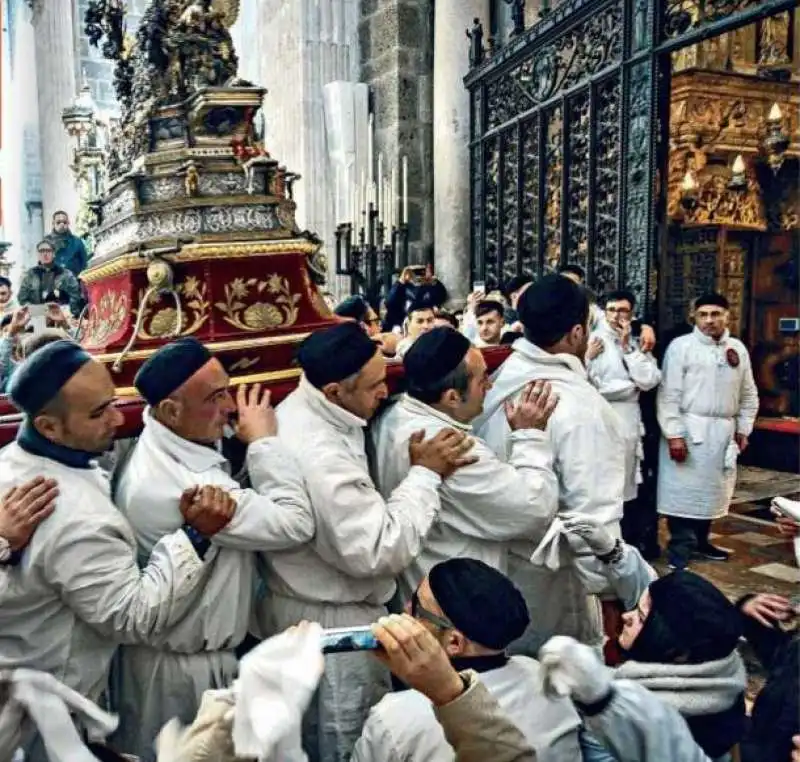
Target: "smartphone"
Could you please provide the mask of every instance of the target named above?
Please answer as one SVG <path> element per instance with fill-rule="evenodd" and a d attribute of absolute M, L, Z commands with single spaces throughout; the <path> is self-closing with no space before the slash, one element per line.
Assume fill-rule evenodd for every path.
<path fill-rule="evenodd" d="M 475 281 L 473 284 L 473 292 L 485 292 L 486 285 L 484 281 Z"/>
<path fill-rule="evenodd" d="M 380 649 L 380 644 L 372 631 L 371 625 L 350 627 L 324 629 L 322 635 L 322 648 L 323 654 L 342 653 L 375 650 Z"/>
<path fill-rule="evenodd" d="M 45 304 L 36 305 L 30 304 L 32 305 L 27 305 L 28 312 L 30 317 L 34 318 L 39 317 L 45 317 L 48 313 L 49 309 L 49 305 Z"/>

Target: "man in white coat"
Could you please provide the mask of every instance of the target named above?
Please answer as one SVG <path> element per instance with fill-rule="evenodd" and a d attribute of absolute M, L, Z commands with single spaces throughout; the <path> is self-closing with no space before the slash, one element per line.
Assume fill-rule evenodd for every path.
<path fill-rule="evenodd" d="M 311 335 L 302 345 L 298 357 L 303 373 L 297 388 L 277 408 L 278 436 L 300 464 L 315 519 L 315 539 L 298 550 L 269 554 L 272 631 L 280 631 L 303 620 L 316 621 L 324 627 L 366 626 L 383 616 L 396 591 L 395 577 L 418 555 L 440 508 L 439 488 L 442 480 L 473 459 L 467 456 L 472 443 L 462 431 L 444 430 L 426 442 L 421 431 L 409 443 L 411 470 L 386 500 L 378 492 L 368 471 L 364 429 L 387 394 L 385 359 L 379 349 L 356 324 L 348 322 Z M 318 694 L 307 715 L 303 746 L 312 762 L 337 762 L 348 759 L 370 707 L 389 689 L 389 674 L 365 653 L 328 655 Z"/>
<path fill-rule="evenodd" d="M 37 351 L 23 362 L 13 376 L 10 391 L 13 402 L 27 414 L 16 441 L 0 453 L 0 491 L 39 475 L 57 481 L 59 492 L 52 515 L 40 525 L 15 564 L 0 569 L 0 669 L 32 668 L 49 673 L 92 701 L 97 701 L 105 689 L 111 657 L 118 643 L 148 643 L 186 614 L 193 590 L 204 574 L 202 559 L 210 538 L 230 521 L 236 506 L 223 494 L 195 500 L 196 495 L 174 495 L 186 523 L 157 543 L 147 565 L 140 569 L 136 561 L 136 543 L 130 526 L 112 502 L 107 478 L 93 460 L 110 447 L 123 415 L 114 407 L 115 389 L 108 370 L 72 341 L 57 341 Z M 29 750 L 31 761 L 46 759 L 43 749 L 33 740 Z"/>
<path fill-rule="evenodd" d="M 501 461 L 485 443 L 476 438 L 473 452 L 479 460 L 453 474 L 440 488 L 442 509 L 419 554 L 400 576 L 401 595 L 406 602 L 435 563 L 458 557 L 478 559 L 506 574 L 509 542 L 519 541 L 530 555 L 549 527 L 558 507 L 558 483 L 553 468 L 552 448 L 544 429 L 558 401 L 545 382 L 536 382 L 507 413 L 512 432 L 510 462 Z M 419 338 L 404 358 L 406 393 L 377 420 L 371 431 L 375 452 L 373 468 L 377 485 L 384 497 L 388 497 L 409 473 L 409 439 L 422 429 L 428 437 L 449 427 L 470 434 L 472 421 L 482 412 L 484 399 L 491 386 L 483 354 L 471 345 L 469 339 L 450 328 L 438 327 Z"/>
<path fill-rule="evenodd" d="M 668 559 L 672 568 L 685 569 L 693 553 L 710 560 L 726 561 L 730 553 L 712 545 L 709 540 L 710 522 L 727 514 L 736 483 L 738 454 L 745 449 L 756 418 L 759 402 L 749 354 L 745 346 L 728 332 L 729 304 L 724 296 L 710 292 L 695 301 L 695 328 L 692 333 L 675 339 L 668 347 L 663 364 L 663 378 L 657 401 L 658 418 L 662 433 L 658 479 L 658 513 L 667 517 L 670 534 Z"/>
<path fill-rule="evenodd" d="M 205 690 L 227 688 L 237 674 L 236 650 L 248 633 L 258 581 L 256 553 L 297 547 L 313 538 L 314 522 L 298 466 L 277 442 L 274 411 L 258 385 L 247 391 L 240 385 L 235 404 L 229 389 L 230 379 L 221 363 L 196 339 L 187 337 L 160 348 L 141 368 L 135 379 L 136 387 L 148 404 L 144 414 L 144 430 L 122 470 L 115 492 L 116 502 L 135 530 L 141 560 L 146 563 L 155 544 L 180 526 L 181 518 L 175 507 L 175 495 L 206 484 L 227 491 L 237 504 L 235 519 L 214 537 L 203 577 L 192 600 L 190 615 L 143 646 L 123 646 L 114 667 L 112 685 L 121 727 L 115 737 L 116 746 L 148 762 L 155 759 L 153 743 L 159 731 L 173 716 L 185 723 L 193 721 Z M 233 478 L 220 446 L 225 426 L 238 408 L 238 436 L 247 445 L 246 462 L 253 489 L 243 489 Z"/>
<path fill-rule="evenodd" d="M 622 527 L 623 536 L 626 542 L 643 551 L 645 542 L 644 534 L 646 515 L 641 516 L 637 501 L 639 486 L 642 481 L 641 464 L 644 456 L 643 443 L 644 430 L 639 400 L 640 392 L 652 391 L 659 383 L 662 377 L 652 353 L 642 351 L 637 340 L 631 336 L 631 320 L 635 306 L 635 296 L 627 290 L 610 292 L 605 298 L 604 319 L 600 321 L 591 335 L 587 352 L 587 367 L 590 380 L 619 416 L 622 423 L 625 442 L 626 474 Z"/>
<path fill-rule="evenodd" d="M 601 647 L 603 635 L 598 594 L 606 592 L 607 584 L 599 562 L 583 542 L 564 536 L 562 519 L 584 515 L 607 527 L 614 536 L 619 537 L 625 478 L 625 441 L 619 417 L 588 380 L 584 360 L 588 340 L 589 300 L 584 290 L 566 277 L 553 275 L 542 278 L 525 291 L 518 306 L 526 337 L 515 341 L 511 354 L 492 379 L 493 387 L 487 395 L 483 414 L 475 423 L 476 432 L 502 460 L 509 461 L 513 437 L 505 409 L 506 403 L 518 399 L 531 382 L 547 379 L 560 400 L 546 427 L 559 485 L 559 512 L 535 554 L 519 556 L 512 547 L 509 560 L 510 576 L 526 596 L 532 620 L 524 641 L 514 647 L 534 657 L 542 643 L 554 634 L 568 634 L 587 644 Z"/>
<path fill-rule="evenodd" d="M 412 596 L 411 614 L 437 638 L 456 670 L 474 670 L 510 720 L 519 728 L 536 752 L 537 762 L 573 762 L 581 759 L 578 733 L 581 723 L 578 713 L 565 698 L 547 696 L 542 691 L 539 663 L 525 656 L 507 656 L 506 647 L 525 631 L 530 619 L 525 600 L 509 579 L 492 567 L 471 558 L 457 558 L 434 565 Z M 372 710 L 353 754 L 353 762 L 394 762 L 398 760 L 417 760 L 429 762 L 453 762 L 455 755 L 437 721 L 430 701 L 419 691 L 405 690 L 387 696 Z"/>

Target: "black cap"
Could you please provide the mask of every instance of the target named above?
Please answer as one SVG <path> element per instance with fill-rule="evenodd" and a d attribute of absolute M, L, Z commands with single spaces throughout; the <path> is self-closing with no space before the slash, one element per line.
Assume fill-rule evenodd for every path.
<path fill-rule="evenodd" d="M 727 310 L 729 307 L 729 302 L 726 297 L 721 294 L 713 292 L 709 292 L 698 297 L 695 301 L 695 309 L 698 309 L 703 306 L 717 306 Z"/>
<path fill-rule="evenodd" d="M 340 303 L 335 307 L 334 312 L 337 316 L 354 319 L 359 322 L 365 322 L 367 317 L 369 306 L 363 297 L 358 295 L 354 295 L 347 298 Z"/>
<path fill-rule="evenodd" d="M 359 372 L 380 350 L 356 322 L 346 322 L 325 330 L 312 333 L 300 346 L 297 356 L 298 361 L 308 381 L 316 388 L 321 388 L 329 383 L 341 381 Z"/>
<path fill-rule="evenodd" d="M 435 383 L 457 368 L 472 346 L 467 338 L 450 327 L 442 326 L 433 329 L 417 338 L 404 356 L 403 361 L 408 383 L 417 386 L 425 386 Z"/>
<path fill-rule="evenodd" d="M 139 392 L 149 405 L 155 406 L 168 397 L 188 380 L 212 359 L 212 355 L 201 342 L 191 337 L 185 337 L 166 345 L 155 352 L 141 367 L 135 377 L 134 384 Z"/>
<path fill-rule="evenodd" d="M 689 571 L 678 571 L 654 581 L 648 588 L 651 600 L 651 608 L 642 628 L 627 655 L 636 661 L 670 663 L 677 659 L 684 663 L 696 664 L 726 658 L 735 649 L 742 632 L 741 619 L 737 610 L 719 589 L 702 577 Z"/>
<path fill-rule="evenodd" d="M 471 641 L 490 649 L 503 650 L 524 634 L 530 620 L 528 610 L 522 594 L 505 575 L 481 561 L 468 558 L 454 558 L 436 565 L 429 571 L 428 580 L 432 593 L 441 609 L 454 626 Z"/>
<path fill-rule="evenodd" d="M 63 387 L 84 365 L 92 360 L 91 356 L 77 343 L 67 340 L 60 340 L 51 343 L 34 352 L 18 365 L 11 378 L 8 391 L 13 403 L 21 410 L 32 417 L 38 414 L 51 400 L 55 398 Z"/>

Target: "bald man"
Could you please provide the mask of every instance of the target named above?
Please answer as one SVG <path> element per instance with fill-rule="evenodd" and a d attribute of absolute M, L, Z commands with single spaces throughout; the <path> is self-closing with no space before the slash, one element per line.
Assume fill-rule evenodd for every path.
<path fill-rule="evenodd" d="M 155 546 L 148 563 L 140 570 L 136 560 L 136 545 L 132 529 L 111 501 L 107 479 L 94 460 L 111 446 L 122 417 L 114 405 L 116 389 L 108 371 L 73 342 L 61 340 L 47 345 L 28 357 L 17 369 L 9 387 L 13 402 L 27 415 L 15 441 L 0 453 L 0 493 L 39 475 L 56 481 L 59 490 L 54 512 L 40 525 L 13 565 L 0 568 L 0 669 L 28 668 L 46 671 L 91 700 L 97 701 L 106 688 L 108 669 L 118 643 L 149 643 L 186 613 L 192 591 L 203 574 L 204 544 L 196 542 L 194 531 L 211 537 L 230 520 L 234 506 L 223 494 L 212 503 L 195 502 L 196 495 L 174 495 L 170 508 L 183 516 L 179 524 Z M 48 758 L 30 731 L 26 739 L 28 760 L 35 762 Z"/>
<path fill-rule="evenodd" d="M 164 724 L 175 717 L 188 724 L 196 717 L 204 690 L 227 687 L 237 675 L 236 649 L 246 637 L 258 586 L 257 553 L 286 550 L 308 542 L 314 536 L 314 522 L 300 471 L 276 439 L 277 427 L 268 394 L 256 386 L 247 391 L 240 385 L 235 402 L 229 389 L 230 380 L 221 363 L 197 340 L 185 337 L 158 350 L 141 368 L 134 383 L 149 405 L 144 414 L 144 430 L 127 462 L 123 465 L 115 493 L 118 505 L 134 527 L 141 559 L 145 563 L 156 543 L 182 523 L 174 505 L 174 496 L 204 484 L 228 491 L 238 505 L 234 520 L 212 540 L 208 565 L 193 600 L 190 614 L 149 646 L 121 648 L 112 683 L 115 707 L 121 718 L 115 746 L 146 760 L 155 760 L 153 741 Z M 231 477 L 231 468 L 220 448 L 224 430 L 234 413 L 238 413 L 237 434 L 247 446 L 246 464 L 253 489 L 244 489 Z"/>

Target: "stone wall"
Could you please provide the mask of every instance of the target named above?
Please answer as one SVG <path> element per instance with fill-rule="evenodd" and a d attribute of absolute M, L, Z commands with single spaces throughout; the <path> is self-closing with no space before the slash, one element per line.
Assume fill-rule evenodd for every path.
<path fill-rule="evenodd" d="M 302 179 L 294 185 L 298 225 L 318 234 L 325 242 L 330 265 L 333 260 L 333 235 L 336 225 L 333 188 L 335 181 L 328 159 L 324 107 L 324 86 L 335 81 L 358 81 L 359 63 L 357 31 L 359 0 L 242 0 L 239 20 L 232 30 L 235 46 L 240 59 L 240 75 L 268 89 L 264 104 L 267 149 L 291 170 L 302 174 Z"/>
<path fill-rule="evenodd" d="M 388 164 L 400 165 L 400 157 L 407 156 L 409 168 L 409 212 L 410 254 L 413 261 L 426 262 L 433 254 L 434 232 L 433 184 L 433 0 L 362 0 L 358 29 L 361 54 L 361 80 L 370 86 L 373 101 L 372 108 L 376 115 L 376 154 L 381 151 L 388 159 Z"/>

